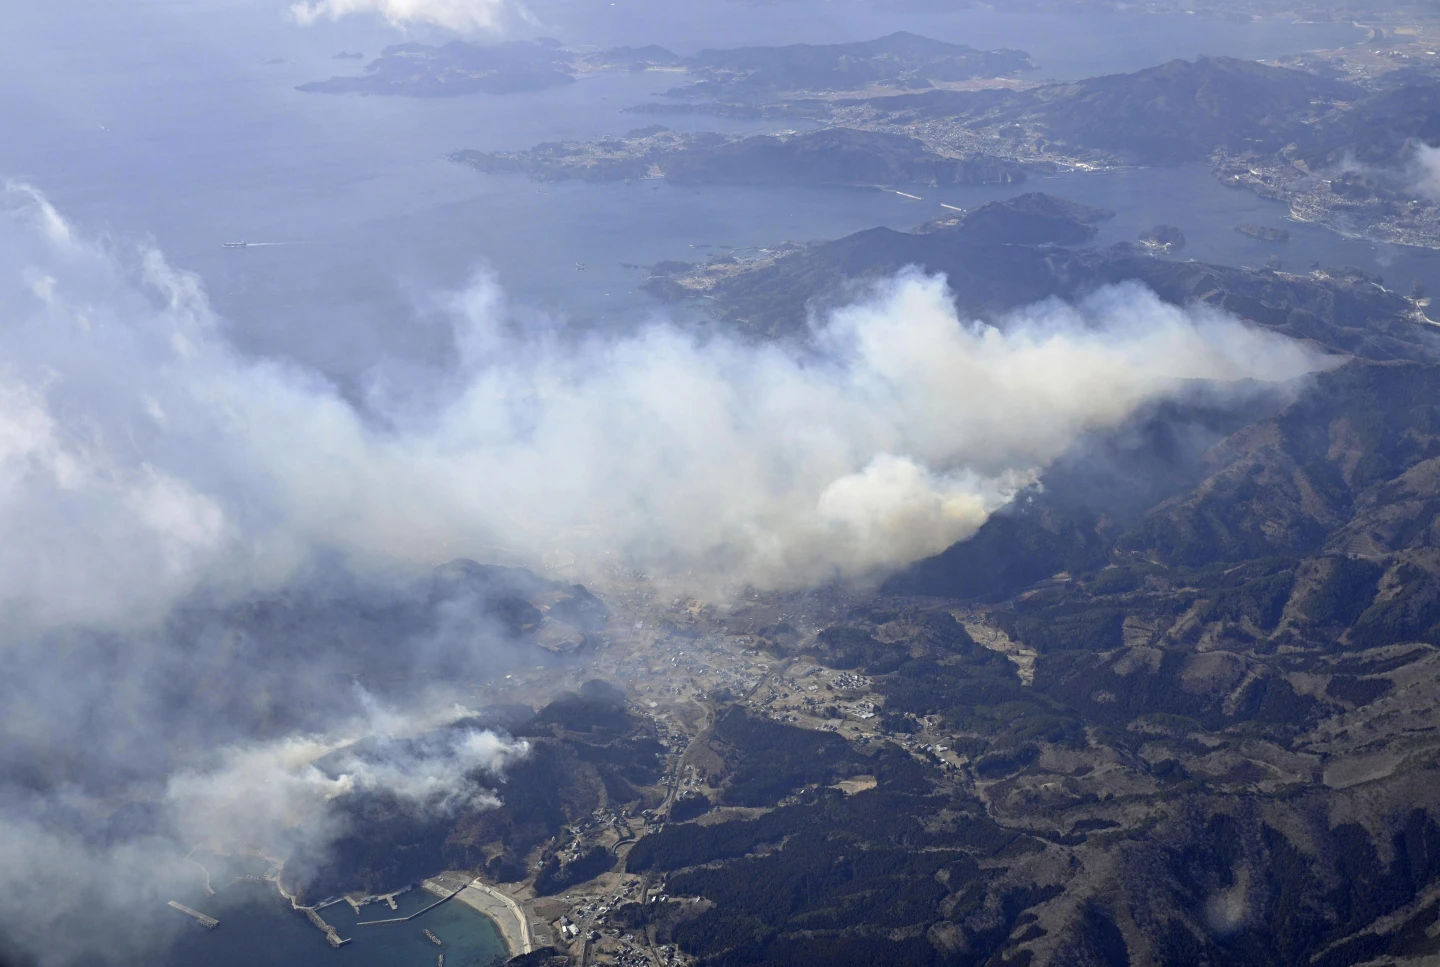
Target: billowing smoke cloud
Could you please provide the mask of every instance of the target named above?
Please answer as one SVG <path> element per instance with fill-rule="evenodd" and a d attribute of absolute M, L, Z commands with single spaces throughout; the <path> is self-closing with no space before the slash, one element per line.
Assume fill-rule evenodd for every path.
<path fill-rule="evenodd" d="M 291 6 L 291 13 L 300 24 L 309 24 L 321 19 L 337 20 L 348 15 L 360 13 L 379 15 L 396 27 L 427 24 L 462 33 L 494 32 L 500 30 L 509 15 L 523 15 L 523 8 L 506 0 L 300 0 Z"/>
<path fill-rule="evenodd" d="M 445 399 L 370 419 L 316 375 L 280 362 L 243 358 L 222 338 L 197 278 L 172 269 L 153 249 L 81 237 L 33 191 L 14 189 L 3 241 L 5 325 L 0 337 L 0 524 L 0 615 L 32 623 L 148 621 L 197 585 L 251 588 L 284 580 L 318 553 L 337 554 L 361 570 L 509 549 L 532 560 L 556 549 L 738 583 L 788 587 L 902 564 L 964 538 L 1081 433 L 1113 424 L 1187 380 L 1286 379 L 1315 367 L 1306 350 L 1208 310 L 1175 308 L 1134 285 L 1106 289 L 1078 306 L 1044 303 L 992 326 L 958 320 L 942 279 L 905 274 L 818 324 L 811 353 L 653 325 L 625 338 L 598 336 L 576 343 L 515 332 L 494 282 L 483 277 L 448 303 L 460 362 Z"/>

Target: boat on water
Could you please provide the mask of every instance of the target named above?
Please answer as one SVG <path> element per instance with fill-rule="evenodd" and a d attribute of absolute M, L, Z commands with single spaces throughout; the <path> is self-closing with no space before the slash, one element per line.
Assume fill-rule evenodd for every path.
<path fill-rule="evenodd" d="M 442 941 L 433 932 L 426 928 L 423 932 L 427 939 L 437 946 L 442 946 Z"/>
<path fill-rule="evenodd" d="M 239 241 L 227 241 L 222 243 L 222 246 L 226 248 L 244 248 L 250 244 L 246 241 L 241 240 Z"/>

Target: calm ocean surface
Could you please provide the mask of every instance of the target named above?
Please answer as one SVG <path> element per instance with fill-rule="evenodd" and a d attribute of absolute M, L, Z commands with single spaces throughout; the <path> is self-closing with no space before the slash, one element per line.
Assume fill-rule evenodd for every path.
<path fill-rule="evenodd" d="M 674 84 L 673 74 L 611 74 L 537 94 L 426 100 L 301 94 L 295 84 L 359 68 L 332 56 L 339 50 L 374 52 L 405 37 L 362 18 L 302 29 L 284 20 L 284 4 L 241 0 L 137 0 L 56 26 L 27 4 L 14 15 L 12 54 L 0 67 L 0 124 L 21 136 L 0 139 L 0 175 L 32 182 L 81 225 L 154 240 L 176 265 L 199 272 L 238 345 L 253 352 L 294 357 L 343 381 L 358 378 L 382 359 L 434 362 L 446 354 L 447 334 L 423 319 L 436 294 L 460 289 L 480 270 L 493 273 L 515 304 L 589 325 L 631 325 L 664 310 L 637 288 L 644 273 L 624 266 L 702 258 L 708 249 L 835 237 L 876 225 L 904 228 L 941 214 L 940 200 L 965 207 L 1039 187 L 1117 210 L 1101 241 L 1129 238 L 1158 220 L 1178 224 L 1192 241 L 1184 256 L 1258 265 L 1272 251 L 1232 231 L 1238 221 L 1279 221 L 1281 206 L 1221 187 L 1199 169 L 1135 171 L 1034 180 L 1023 188 L 955 190 L 919 203 L 876 191 L 683 188 L 664 185 L 537 185 L 515 177 L 481 175 L 443 160 L 455 148 L 524 148 L 540 141 L 620 134 L 649 120 L 621 111 Z M 1032 51 L 1044 76 L 1071 77 L 1139 67 L 1200 52 L 1264 57 L 1354 39 L 1350 25 L 1249 24 L 1144 15 L 1061 18 L 1014 17 L 987 11 L 927 12 L 926 5 L 814 0 L 741 7 L 727 0 L 570 5 L 572 14 L 541 13 L 552 33 L 574 44 L 662 43 L 682 52 L 708 45 L 850 40 L 903 28 L 978 46 L 1016 46 Z M 1292 225 L 1292 242 L 1274 252 L 1291 265 L 1347 263 L 1378 270 L 1398 283 L 1438 276 L 1434 255 L 1382 249 Z M 788 124 L 681 118 L 671 124 L 751 134 Z M 223 250 L 222 240 L 282 243 Z"/>
<path fill-rule="evenodd" d="M 344 967 L 435 967 L 438 953 L 444 953 L 447 967 L 489 967 L 507 958 L 505 946 L 493 921 L 456 900 L 448 901 L 405 923 L 359 927 L 356 920 L 373 920 L 407 916 L 433 903 L 436 898 L 419 887 L 397 897 L 397 912 L 382 903 L 363 906 L 359 918 L 347 903 L 334 904 L 321 913 L 350 943 L 332 950 L 321 932 L 280 897 L 272 883 L 236 881 L 225 860 L 205 856 L 217 894 L 207 897 L 198 885 L 193 893 L 174 899 L 221 922 L 213 931 L 196 924 L 179 930 L 159 967 L 307 967 L 311 964 Z M 437 948 L 422 932 L 428 928 L 444 945 Z M 172 911 L 175 920 L 186 920 L 184 913 Z"/>

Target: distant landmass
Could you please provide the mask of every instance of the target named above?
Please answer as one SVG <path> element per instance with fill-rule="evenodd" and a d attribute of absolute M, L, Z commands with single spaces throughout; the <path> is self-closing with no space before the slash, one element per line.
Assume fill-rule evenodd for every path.
<path fill-rule="evenodd" d="M 300 91 L 336 94 L 355 93 L 424 97 L 451 96 L 478 93 L 501 94 L 540 90 L 575 82 L 574 55 L 554 42 L 516 41 L 486 46 L 455 40 L 440 47 L 411 43 L 390 46 L 366 66 L 363 74 L 301 84 Z"/>
<path fill-rule="evenodd" d="M 669 93 L 686 97 L 756 98 L 784 91 L 859 91 L 878 85 L 904 89 L 929 87 L 936 83 L 1013 75 L 1035 68 L 1027 54 L 1013 50 L 983 51 L 900 32 L 871 42 L 707 50 L 685 59 L 659 46 L 621 47 L 598 52 L 570 50 L 557 40 L 511 41 L 486 46 L 458 40 L 439 46 L 409 43 L 388 47 L 359 74 L 300 84 L 299 90 L 323 93 L 358 93 L 429 97 L 478 93 L 499 94 L 534 91 L 569 83 L 582 71 L 666 69 L 685 72 L 694 82 Z"/>
<path fill-rule="evenodd" d="M 969 129 L 987 130 L 1012 141 L 1027 139 L 1080 152 L 1093 152 L 1127 164 L 1163 164 L 1209 160 L 1217 149 L 1234 149 L 1265 145 L 1278 150 L 1331 101 L 1356 94 L 1351 86 L 1300 71 L 1225 57 L 1201 57 L 1193 61 L 1178 60 L 1132 74 L 1110 75 L 1064 84 L 1045 85 L 1024 90 L 934 91 L 911 95 L 868 99 L 864 105 L 882 113 L 890 123 L 934 119 L 963 120 Z"/>
<path fill-rule="evenodd" d="M 838 185 L 855 186 L 904 185 L 1011 184 L 1025 181 L 1027 166 L 1013 161 L 979 154 L 957 157 L 936 154 L 917 139 L 898 134 L 841 128 L 792 135 L 731 138 L 715 134 L 678 134 L 659 125 L 633 131 L 625 138 L 586 143 L 547 143 L 523 152 L 490 153 L 466 150 L 454 153 L 451 159 L 487 173 L 523 173 L 539 180 L 612 181 L 655 177 L 686 185 Z"/>
<path fill-rule="evenodd" d="M 706 265 L 667 264 L 650 279 L 651 290 L 668 299 L 685 299 L 704 293 L 708 310 L 724 323 L 744 331 L 773 338 L 804 337 L 809 312 L 853 299 L 852 281 L 888 277 L 909 265 L 948 276 L 960 313 L 984 318 L 1051 297 L 1076 298 L 1106 283 L 1138 280 L 1177 305 L 1199 302 L 1221 308 L 1293 338 L 1315 342 L 1334 352 L 1383 359 L 1407 358 L 1440 359 L 1440 347 L 1410 300 L 1388 292 L 1363 272 L 1331 270 L 1303 275 L 1153 258 L 1138 246 L 1082 247 L 1096 234 L 1095 223 L 1110 213 L 1045 194 L 1029 193 L 908 232 L 876 227 L 837 240 L 811 244 L 746 263 Z"/>
<path fill-rule="evenodd" d="M 1440 191 L 1422 163 L 1422 154 L 1440 143 L 1440 81 L 1414 68 L 1364 82 L 1323 69 L 1305 70 L 1221 57 L 1200 57 L 1193 61 L 1179 60 L 1141 71 L 1058 84 L 976 90 L 940 89 L 900 94 L 779 100 L 768 104 L 719 102 L 699 107 L 709 113 L 793 113 L 841 124 L 916 134 L 935 152 L 972 152 L 1074 168 L 1209 163 L 1223 182 L 1287 202 L 1294 217 L 1385 242 L 1440 248 Z"/>
<path fill-rule="evenodd" d="M 857 91 L 876 85 L 906 89 L 931 87 L 937 83 L 1010 76 L 1037 69 L 1027 53 L 1015 50 L 981 51 L 966 45 L 946 43 L 907 32 L 898 32 L 872 41 L 827 45 L 800 44 L 778 47 L 751 47 L 703 51 L 682 63 L 694 82 L 668 92 L 671 96 L 699 98 L 750 100 L 783 92 Z"/>
<path fill-rule="evenodd" d="M 978 155 L 956 158 L 935 154 L 916 139 L 888 133 L 838 128 L 783 138 L 755 136 L 673 156 L 664 167 L 666 179 L 684 184 L 835 184 L 858 185 L 891 184 L 943 186 L 961 184 L 1019 183 L 1025 181 L 1025 167 L 1006 160 Z"/>
<path fill-rule="evenodd" d="M 656 115 L 691 113 L 731 117 L 805 117 L 852 134 L 740 140 L 691 135 L 538 146 L 527 151 L 457 154 L 457 159 L 486 171 L 521 171 L 542 179 L 618 180 L 657 176 L 692 184 L 967 184 L 1021 181 L 1027 170 L 1209 163 L 1223 182 L 1287 202 L 1294 217 L 1387 242 L 1440 248 L 1440 182 L 1420 171 L 1419 153 L 1440 144 L 1440 82 L 1417 67 L 1362 84 L 1318 62 L 1303 70 L 1218 56 L 1175 61 L 1140 71 L 1059 84 L 1029 84 L 1017 79 L 1033 66 L 1023 51 L 983 51 L 902 32 L 862 43 L 707 50 L 687 59 L 655 46 L 581 53 L 550 39 L 481 46 L 457 41 L 439 48 L 410 43 L 388 48 L 359 75 L 305 84 L 301 90 L 422 96 L 531 91 L 572 83 L 580 71 L 665 69 L 685 74 L 689 83 L 669 89 L 669 100 L 635 105 L 629 110 Z"/>

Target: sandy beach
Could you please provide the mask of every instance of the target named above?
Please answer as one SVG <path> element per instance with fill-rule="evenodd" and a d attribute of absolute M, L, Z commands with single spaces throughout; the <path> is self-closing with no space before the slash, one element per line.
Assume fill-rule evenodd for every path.
<path fill-rule="evenodd" d="M 495 922 L 512 957 L 531 952 L 533 948 L 533 942 L 527 918 L 517 902 L 503 893 L 476 880 L 471 882 L 458 894 L 457 899 L 490 918 Z"/>

